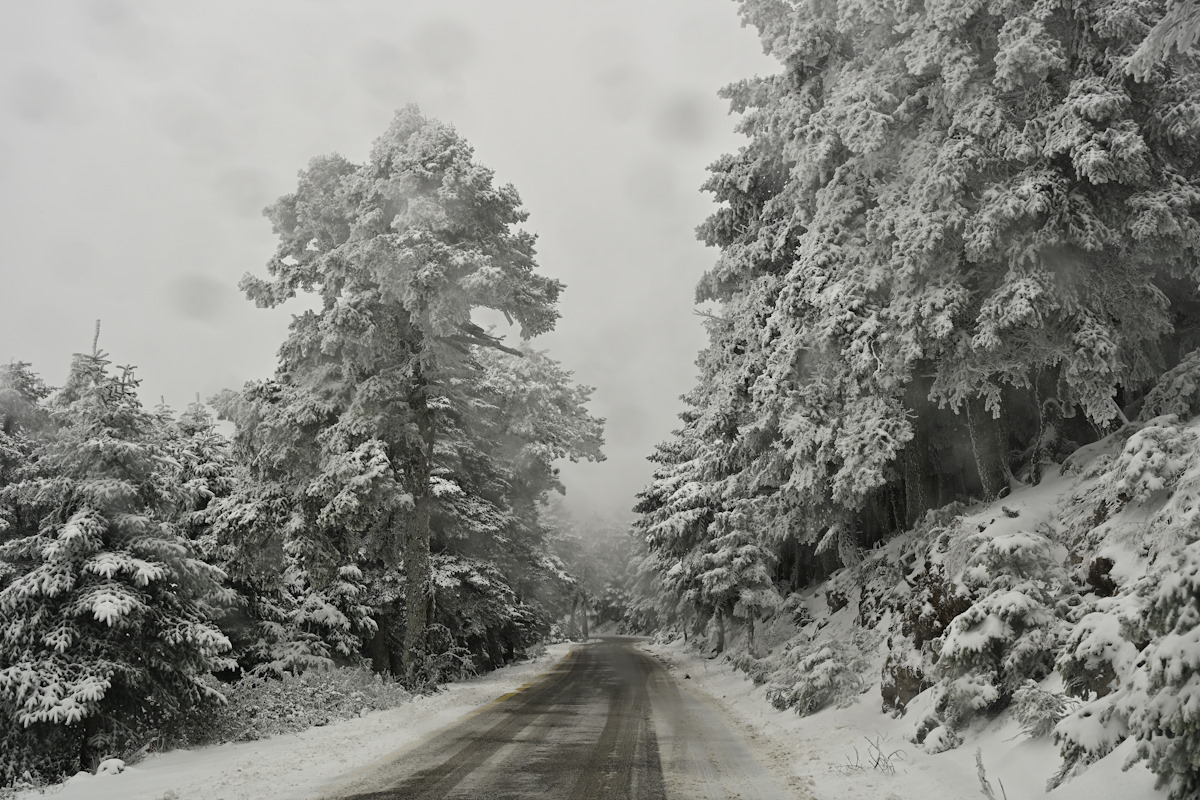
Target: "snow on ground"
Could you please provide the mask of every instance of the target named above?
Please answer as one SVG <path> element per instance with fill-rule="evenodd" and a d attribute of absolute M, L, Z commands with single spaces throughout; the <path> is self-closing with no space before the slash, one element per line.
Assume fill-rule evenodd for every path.
<path fill-rule="evenodd" d="M 1057 749 L 1047 740 L 1033 741 L 1020 734 L 1019 725 L 1005 715 L 971 731 L 960 748 L 932 756 L 907 740 L 917 719 L 927 710 L 921 704 L 929 695 L 915 698 L 905 717 L 894 719 L 881 712 L 877 682 L 849 708 L 829 708 L 808 717 L 774 709 L 764 698 L 764 692 L 730 664 L 703 656 L 678 641 L 666 645 L 646 644 L 642 647 L 665 661 L 674 676 L 711 697 L 732 724 L 738 727 L 759 751 L 761 758 L 784 777 L 819 800 L 960 800 L 982 796 L 975 761 L 975 748 L 981 748 L 983 762 L 997 800 L 1003 800 L 1000 784 L 1009 800 L 1045 797 L 1049 800 L 1165 800 L 1167 793 L 1154 790 L 1154 776 L 1141 763 L 1124 772 L 1121 768 L 1133 743 L 1127 742 L 1083 774 L 1047 794 L 1044 783 L 1058 768 Z M 872 767 L 874 741 L 887 756 L 895 773 Z"/>
<path fill-rule="evenodd" d="M 1044 782 L 1058 767 L 1057 751 L 1047 740 L 1033 741 L 1019 734 L 1019 726 L 1005 716 L 972 730 L 961 748 L 931 756 L 907 740 L 915 721 L 925 710 L 918 696 L 905 717 L 894 719 L 880 712 L 877 683 L 848 709 L 829 708 L 807 718 L 774 709 L 746 676 L 727 663 L 705 657 L 679 643 L 641 646 L 665 661 L 676 678 L 711 698 L 733 727 L 742 733 L 761 761 L 799 791 L 797 796 L 822 800 L 957 800 L 981 796 L 975 763 L 975 748 L 980 747 L 988 777 L 1001 800 L 1000 783 L 1009 800 L 1044 797 L 1050 800 L 1165 800 L 1166 794 L 1153 789 L 1154 777 L 1141 763 L 1124 772 L 1121 768 L 1131 749 L 1129 741 L 1084 773 L 1047 795 Z M 316 798 L 346 772 L 367 768 L 536 678 L 570 651 L 571 643 L 553 645 L 539 658 L 444 688 L 443 692 L 361 718 L 253 742 L 232 743 L 153 755 L 117 774 L 78 775 L 62 785 L 18 795 L 18 800 L 268 800 L 305 800 Z M 873 741 L 889 756 L 894 773 L 872 767 Z"/>
<path fill-rule="evenodd" d="M 450 724 L 484 704 L 515 690 L 544 672 L 569 652 L 572 643 L 550 645 L 542 656 L 463 682 L 449 685 L 435 695 L 418 697 L 402 706 L 355 719 L 252 742 L 233 743 L 155 754 L 117 774 L 78 774 L 62 785 L 18 795 L 19 800 L 39 800 L 47 796 L 59 800 L 297 800 L 319 797 L 324 787 L 346 772 L 366 767 Z"/>

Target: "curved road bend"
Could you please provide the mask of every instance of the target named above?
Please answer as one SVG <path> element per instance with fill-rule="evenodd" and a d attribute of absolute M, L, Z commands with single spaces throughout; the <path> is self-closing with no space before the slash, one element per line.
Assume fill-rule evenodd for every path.
<path fill-rule="evenodd" d="M 757 764 L 743 743 L 708 705 L 680 686 L 656 659 L 632 646 L 633 640 L 613 637 L 577 647 L 551 671 L 521 691 L 499 699 L 429 739 L 399 753 L 373 772 L 349 779 L 329 800 L 512 800 L 532 798 L 563 800 L 732 800 L 785 800 L 793 796 Z"/>

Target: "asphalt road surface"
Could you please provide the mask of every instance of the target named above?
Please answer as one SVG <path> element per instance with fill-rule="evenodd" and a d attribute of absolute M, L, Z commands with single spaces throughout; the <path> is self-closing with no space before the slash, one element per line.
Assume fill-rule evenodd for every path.
<path fill-rule="evenodd" d="M 507 800 L 521 798 L 553 798 L 557 800 L 734 800 L 785 800 L 792 796 L 756 762 L 739 736 L 732 732 L 713 708 L 674 679 L 656 659 L 632 645 L 634 640 L 612 637 L 577 647 L 548 674 L 521 690 L 501 698 L 432 737 L 396 755 L 379 768 L 345 782 L 329 800 Z"/>

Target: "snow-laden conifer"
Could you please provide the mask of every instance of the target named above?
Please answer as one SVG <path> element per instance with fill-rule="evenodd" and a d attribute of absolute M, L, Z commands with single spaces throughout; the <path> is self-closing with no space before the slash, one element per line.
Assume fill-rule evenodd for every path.
<path fill-rule="evenodd" d="M 41 403 L 52 392 L 25 362 L 15 362 L 0 366 L 0 489 L 37 476 L 39 472 L 37 455 L 43 446 L 42 435 L 53 426 Z M 0 496 L 0 542 L 27 535 L 38 521 L 15 503 L 15 498 L 3 492 Z M 12 567 L 0 557 L 0 588 L 12 576 Z"/>
<path fill-rule="evenodd" d="M 1154 19 L 1154 11 L 1121 3 L 1067 9 L 1024 2 L 954 14 L 942 8 L 874 3 L 785 5 L 745 0 L 740 7 L 784 72 L 734 84 L 725 91 L 748 139 L 741 151 L 716 161 L 706 187 L 723 206 L 699 230 L 705 242 L 721 249 L 715 266 L 701 281 L 697 297 L 721 304 L 709 348 L 737 357 L 736 367 L 705 366 L 702 383 L 741 382 L 745 396 L 733 417 L 738 431 L 724 445 L 750 477 L 734 493 L 778 515 L 800 507 L 819 535 L 836 523 L 863 524 L 853 516 L 902 488 L 908 526 L 937 503 L 972 494 L 996 495 L 1008 486 L 1010 449 L 1041 460 L 1047 433 L 1058 442 L 1079 416 L 1100 424 L 1121 419 L 1116 390 L 1137 390 L 1160 370 L 1159 341 L 1187 320 L 1178 285 L 1200 240 L 1193 152 L 1183 143 L 1199 133 L 1194 115 L 1181 114 L 1190 67 L 1181 62 L 1139 84 L 1120 69 Z M 1033 415 L 1033 434 L 1008 422 Z M 946 447 L 945 440 L 969 438 L 970 450 Z"/>
<path fill-rule="evenodd" d="M 1105 539 L 1104 520 L 1126 508 L 1191 523 L 1185 462 L 1193 444 L 1178 420 L 1194 411 L 1197 254 L 1200 238 L 1195 59 L 1180 53 L 1134 79 L 1128 70 L 1136 50 L 1164 14 L 1163 4 L 934 3 L 843 2 L 799 3 L 741 0 L 739 10 L 780 64 L 780 73 L 736 82 L 724 91 L 746 137 L 744 147 L 715 161 L 706 187 L 721 206 L 699 229 L 700 238 L 719 252 L 697 289 L 709 337 L 681 429 L 659 451 L 660 467 L 643 496 L 637 530 L 650 547 L 643 567 L 658 574 L 642 582 L 665 593 L 660 610 L 691 606 L 703 618 L 701 568 L 720 514 L 743 514 L 759 546 L 774 557 L 773 580 L 794 591 L 862 558 L 868 547 L 920 522 L 931 508 L 1006 494 L 1017 477 L 1037 484 L 1076 448 L 1125 423 L 1142 405 L 1143 424 L 1122 434 L 1130 450 L 1106 455 L 1123 476 L 1084 480 L 1089 499 L 1063 513 L 1062 543 L 1086 547 Z M 924 649 L 945 634 L 949 652 L 891 653 L 891 666 L 909 671 L 904 695 L 925 684 L 939 655 L 945 714 L 956 719 L 1003 707 L 1015 690 L 1051 669 L 1064 631 L 1056 603 L 1057 553 L 1021 585 L 966 584 L 942 563 L 913 567 L 936 624 L 911 620 Z M 1147 546 L 1151 555 L 1170 552 L 1180 542 L 1176 526 Z M 1058 540 L 1059 531 L 1025 531 L 1029 552 L 1050 553 L 1032 539 Z M 982 571 L 1004 582 L 1000 551 Z M 1166 369 L 1170 379 L 1146 394 Z"/>
<path fill-rule="evenodd" d="M 409 680 L 424 658 L 431 606 L 430 521 L 440 484 L 434 472 L 442 411 L 455 404 L 456 379 L 471 368 L 471 347 L 505 348 L 470 319 L 473 308 L 492 307 L 518 322 L 525 337 L 553 328 L 561 283 L 535 272 L 534 236 L 518 226 L 528 217 L 514 188 L 494 185 L 492 172 L 474 161 L 471 147 L 450 127 L 424 118 L 412 106 L 399 112 L 362 165 L 336 155 L 314 159 L 302 173 L 296 191 L 281 198 L 268 212 L 280 241 L 266 280 L 247 276 L 242 286 L 259 305 L 278 306 L 302 291 L 319 295 L 320 308 L 297 316 L 282 350 L 277 379 L 248 392 L 263 423 L 255 435 L 263 477 L 274 481 L 281 471 L 306 492 L 297 509 L 307 521 L 305 562 L 319 582 L 363 553 L 392 568 L 402 564 L 406 574 L 402 655 Z"/>
<path fill-rule="evenodd" d="M 118 745 L 134 719 L 142 726 L 179 712 L 210 691 L 198 678 L 227 664 L 221 655 L 230 644 L 214 623 L 230 596 L 221 586 L 222 572 L 200 560 L 175 521 L 190 501 L 176 480 L 178 465 L 162 445 L 155 417 L 143 410 L 136 393 L 137 382 L 129 368 L 114 371 L 102 353 L 76 357 L 67 385 L 57 396 L 52 414 L 58 426 L 43 454 L 39 474 L 0 488 L 8 505 L 27 518 L 38 518 L 38 526 L 0 545 L 0 557 L 15 566 L 17 574 L 0 592 L 0 702 L 11 724 L 33 733 L 66 730 L 82 749 L 85 767 L 93 756 Z"/>
<path fill-rule="evenodd" d="M 961 729 L 973 716 L 1005 707 L 1025 681 L 1045 679 L 1053 667 L 1063 628 L 1054 606 L 1066 580 L 1061 562 L 1066 553 L 1042 531 L 1023 531 L 993 536 L 983 533 L 968 537 L 962 545 L 969 554 L 956 577 L 973 596 L 971 605 L 953 619 L 942 637 L 936 663 L 938 701 L 935 706 L 943 721 L 954 729 Z"/>
<path fill-rule="evenodd" d="M 1138 741 L 1137 757 L 1145 759 L 1173 800 L 1195 797 L 1200 790 L 1200 541 L 1194 541 L 1181 551 L 1175 563 L 1155 576 L 1156 587 L 1149 593 L 1147 628 L 1153 639 L 1136 661 L 1137 668 L 1127 681 L 1125 703 L 1129 731 Z"/>

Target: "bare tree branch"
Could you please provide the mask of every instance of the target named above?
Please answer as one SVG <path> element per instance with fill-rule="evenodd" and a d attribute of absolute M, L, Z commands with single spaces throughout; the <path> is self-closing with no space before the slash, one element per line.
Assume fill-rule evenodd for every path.
<path fill-rule="evenodd" d="M 524 353 L 519 350 L 503 344 L 502 337 L 493 336 L 476 324 L 468 322 L 459 326 L 464 333 L 443 337 L 443 341 L 454 344 L 475 345 L 498 350 L 519 357 L 524 357 Z"/>

